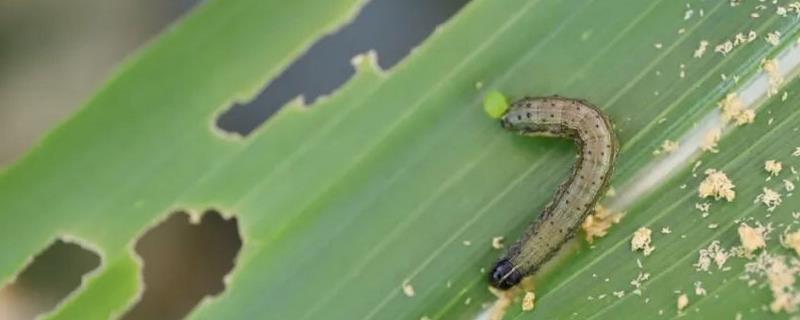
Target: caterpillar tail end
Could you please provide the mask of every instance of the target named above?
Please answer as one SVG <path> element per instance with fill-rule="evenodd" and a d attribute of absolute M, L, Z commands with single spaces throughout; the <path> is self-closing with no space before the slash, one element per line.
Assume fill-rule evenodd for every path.
<path fill-rule="evenodd" d="M 514 265 L 508 258 L 504 258 L 499 260 L 490 271 L 488 276 L 490 285 L 501 290 L 507 290 L 515 286 L 520 283 L 524 276 Z"/>

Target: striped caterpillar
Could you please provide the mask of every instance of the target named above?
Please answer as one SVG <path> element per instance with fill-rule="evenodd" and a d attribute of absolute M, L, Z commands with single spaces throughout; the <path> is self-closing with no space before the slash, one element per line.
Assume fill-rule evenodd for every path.
<path fill-rule="evenodd" d="M 544 208 L 538 220 L 529 226 L 519 240 L 509 248 L 505 255 L 496 262 L 489 274 L 489 283 L 499 289 L 506 290 L 516 285 L 526 276 L 535 272 L 556 253 L 561 246 L 575 235 L 578 227 L 593 209 L 599 197 L 608 185 L 617 153 L 618 147 L 612 124 L 604 113 L 594 106 L 585 101 L 552 96 L 546 97 L 524 98 L 513 103 L 507 111 L 504 109 L 500 112 L 502 128 L 527 136 L 541 136 L 570 138 L 576 142 L 578 150 L 578 159 L 569 178 L 557 190 L 551 202 Z"/>

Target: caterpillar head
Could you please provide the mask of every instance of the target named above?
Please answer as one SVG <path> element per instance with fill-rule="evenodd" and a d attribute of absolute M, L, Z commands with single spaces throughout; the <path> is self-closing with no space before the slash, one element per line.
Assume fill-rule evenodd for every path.
<path fill-rule="evenodd" d="M 490 271 L 489 276 L 489 281 L 492 286 L 498 289 L 507 290 L 513 287 L 521 282 L 523 275 L 508 258 L 503 258 L 498 261 Z"/>

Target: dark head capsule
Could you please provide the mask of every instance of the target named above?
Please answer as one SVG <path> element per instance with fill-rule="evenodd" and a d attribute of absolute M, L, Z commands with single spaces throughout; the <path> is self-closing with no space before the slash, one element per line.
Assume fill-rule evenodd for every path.
<path fill-rule="evenodd" d="M 520 283 L 524 275 L 519 270 L 514 268 L 514 266 L 509 259 L 505 258 L 497 262 L 489 273 L 489 282 L 494 287 L 502 290 L 506 290 Z"/>

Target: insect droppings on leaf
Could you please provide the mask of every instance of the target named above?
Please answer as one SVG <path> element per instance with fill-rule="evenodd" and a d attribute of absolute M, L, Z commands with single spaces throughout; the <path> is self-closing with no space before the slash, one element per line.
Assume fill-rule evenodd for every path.
<path fill-rule="evenodd" d="M 706 177 L 700 184 L 698 188 L 698 195 L 702 198 L 712 197 L 716 200 L 724 199 L 729 202 L 734 200 L 735 196 L 734 185 L 724 172 L 713 169 L 707 169 L 705 172 Z"/>
<path fill-rule="evenodd" d="M 650 228 L 644 227 L 640 227 L 634 234 L 631 240 L 631 250 L 633 251 L 642 250 L 644 255 L 647 256 L 651 254 L 655 250 L 655 246 L 651 246 L 651 236 L 652 232 Z"/>
<path fill-rule="evenodd" d="M 524 296 L 523 298 L 521 308 L 522 306 L 522 311 L 526 311 L 525 312 L 533 310 L 534 306 L 535 296 L 534 292 L 528 291 L 526 291 Z"/>

